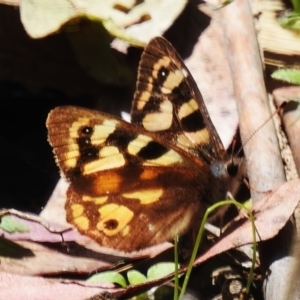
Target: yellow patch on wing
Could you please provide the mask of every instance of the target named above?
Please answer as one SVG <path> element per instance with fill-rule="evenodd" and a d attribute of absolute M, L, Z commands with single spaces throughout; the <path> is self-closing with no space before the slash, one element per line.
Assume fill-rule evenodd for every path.
<path fill-rule="evenodd" d="M 171 61 L 171 59 L 169 57 L 165 56 L 163 57 L 162 58 L 158 60 L 156 64 L 154 64 L 152 74 L 152 76 L 156 79 L 158 78 L 157 74 L 158 72 L 161 68 L 162 67 L 168 67 Z"/>
<path fill-rule="evenodd" d="M 210 141 L 209 134 L 207 130 L 208 129 L 203 129 L 196 132 L 190 132 L 186 133 L 189 138 L 193 141 L 193 143 L 201 145 L 202 144 L 208 144 Z"/>
<path fill-rule="evenodd" d="M 82 230 L 88 230 L 89 228 L 89 220 L 88 218 L 84 216 L 79 216 L 81 217 L 75 218 L 73 220 L 74 224 L 79 228 Z"/>
<path fill-rule="evenodd" d="M 89 118 L 79 118 L 77 121 L 73 122 L 69 130 L 68 150 L 64 156 L 64 163 L 65 167 L 69 168 L 73 168 L 77 166 L 78 157 L 80 156 L 79 147 L 77 143 L 76 139 L 80 136 L 78 130 L 85 126 L 90 126 L 90 122 Z M 106 141 L 108 136 L 115 131 L 117 124 L 118 126 L 118 121 L 114 120 L 104 120 L 101 125 L 94 125 L 92 128 L 93 132 L 90 138 L 93 145 L 97 145 L 101 144 Z M 89 174 L 89 169 L 95 169 L 95 165 L 87 166 L 86 174 Z M 111 162 L 104 162 L 103 160 L 102 164 L 111 164 Z M 112 151 L 112 149 L 107 149 L 103 151 Z"/>
<path fill-rule="evenodd" d="M 84 206 L 79 204 L 72 204 L 71 206 L 73 221 L 79 228 L 83 230 L 87 230 L 89 227 L 89 222 L 88 218 L 83 215 L 84 211 Z"/>
<path fill-rule="evenodd" d="M 156 79 L 158 78 L 158 72 L 162 67 L 166 67 L 166 69 L 169 65 L 171 61 L 169 57 L 165 56 L 163 57 L 156 62 L 153 66 L 152 77 Z"/>
<path fill-rule="evenodd" d="M 83 201 L 89 202 L 89 201 L 99 205 L 100 204 L 102 204 L 106 202 L 108 198 L 108 196 L 92 197 L 91 197 L 87 195 L 83 195 L 82 198 Z"/>
<path fill-rule="evenodd" d="M 184 78 L 184 76 L 181 70 L 180 71 L 179 69 L 174 72 L 170 72 L 168 76 L 164 82 L 163 84 L 163 88 L 167 91 L 171 91 L 169 92 L 165 93 L 163 89 L 162 92 L 166 94 L 167 94 L 171 92 L 174 88 L 178 87 Z"/>
<path fill-rule="evenodd" d="M 68 138 L 68 148 L 69 152 L 74 152 L 79 150 L 79 148 L 78 144 L 74 143 L 74 139 L 70 138 L 69 140 Z"/>
<path fill-rule="evenodd" d="M 135 155 L 144 147 L 150 142 L 153 140 L 149 137 L 142 134 L 139 134 L 136 138 L 129 143 L 127 148 L 130 155 Z"/>
<path fill-rule="evenodd" d="M 115 154 L 108 157 L 100 158 L 91 162 L 85 164 L 83 170 L 83 174 L 86 175 L 97 172 L 99 171 L 112 169 L 124 166 L 126 162 L 123 155 L 120 153 L 116 154 Z"/>
<path fill-rule="evenodd" d="M 143 163 L 143 165 L 148 166 L 156 166 L 158 165 L 163 166 L 167 166 L 182 162 L 182 158 L 178 153 L 171 149 L 172 150 L 170 150 L 161 156 L 155 159 L 147 160 Z"/>
<path fill-rule="evenodd" d="M 150 204 L 159 200 L 163 193 L 163 190 L 161 189 L 153 189 L 151 190 L 142 190 L 129 193 L 126 193 L 122 194 L 123 197 L 131 199 L 137 199 L 139 200 L 141 204 L 146 204 L 144 205 Z"/>
<path fill-rule="evenodd" d="M 130 226 L 125 226 L 121 233 L 122 233 L 122 236 L 127 236 L 129 234 L 130 230 Z"/>
<path fill-rule="evenodd" d="M 196 101 L 193 99 L 190 100 L 182 105 L 179 110 L 178 112 L 178 116 L 180 120 L 187 116 L 191 114 L 195 111 L 199 110 L 199 108 Z"/>
<path fill-rule="evenodd" d="M 106 141 L 106 140 L 109 135 L 115 131 L 117 124 L 118 126 L 118 121 L 114 120 L 104 120 L 102 124 L 93 126 L 93 133 L 91 137 L 91 142 L 93 145 L 97 145 L 101 144 Z"/>
<path fill-rule="evenodd" d="M 89 118 L 83 117 L 84 118 L 79 118 L 77 121 L 73 122 L 70 128 L 69 129 L 69 137 L 72 138 L 77 138 L 79 137 L 78 132 L 78 130 L 80 127 L 89 125 Z"/>
<path fill-rule="evenodd" d="M 143 125 L 143 126 L 146 130 L 154 132 L 157 131 L 166 130 L 170 128 L 172 124 L 173 116 L 173 107 L 172 103 L 168 100 L 164 100 L 160 105 L 160 110 L 158 111 L 159 112 L 146 114 L 142 121 Z"/>
<path fill-rule="evenodd" d="M 68 153 L 67 151 L 64 155 L 64 163 L 66 167 L 71 168 L 75 167 L 77 163 L 78 157 L 80 156 L 79 147 L 75 142 L 75 140 L 71 138 L 69 138 L 68 141 Z"/>
<path fill-rule="evenodd" d="M 184 134 L 180 134 L 177 138 L 177 143 L 180 145 L 178 146 L 183 145 L 184 147 L 185 149 L 186 147 L 189 148 L 194 147 L 194 145 L 192 141 Z"/>
<path fill-rule="evenodd" d="M 66 160 L 76 158 L 80 155 L 79 150 L 72 150 L 70 151 L 65 154 L 65 158 Z"/>
<path fill-rule="evenodd" d="M 149 100 L 151 96 L 151 93 L 148 91 L 143 91 L 139 97 L 137 105 L 137 109 L 139 110 L 143 110 L 144 107 Z"/>
<path fill-rule="evenodd" d="M 108 146 L 101 148 L 101 150 L 99 152 L 100 157 L 107 157 L 115 155 L 119 153 L 119 149 L 117 147 L 113 146 Z"/>
<path fill-rule="evenodd" d="M 64 162 L 65 167 L 70 168 L 72 168 L 76 167 L 77 162 L 77 158 L 68 158 L 68 154 L 65 155 L 66 159 Z M 79 157 L 79 151 L 78 154 L 76 157 Z"/>
<path fill-rule="evenodd" d="M 112 236 L 118 234 L 120 231 L 123 235 L 129 232 L 128 224 L 133 219 L 134 214 L 131 210 L 124 206 L 112 203 L 103 206 L 98 210 L 100 215 L 100 220 L 97 224 L 97 229 L 107 235 Z"/>
<path fill-rule="evenodd" d="M 71 206 L 72 212 L 72 214 L 74 218 L 76 218 L 82 215 L 84 211 L 84 206 L 80 204 L 74 204 Z"/>
<path fill-rule="evenodd" d="M 183 78 L 187 78 L 188 77 L 188 73 L 187 69 L 183 68 L 181 69 L 182 75 L 185 77 Z"/>

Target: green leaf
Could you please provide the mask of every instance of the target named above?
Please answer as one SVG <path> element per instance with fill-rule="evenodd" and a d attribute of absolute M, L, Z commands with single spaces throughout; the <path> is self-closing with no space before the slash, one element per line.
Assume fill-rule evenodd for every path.
<path fill-rule="evenodd" d="M 135 285 L 143 283 L 145 283 L 147 280 L 146 276 L 138 271 L 134 270 L 131 270 L 127 272 L 127 276 L 128 280 L 131 285 Z"/>
<path fill-rule="evenodd" d="M 29 232 L 29 231 L 28 227 L 18 221 L 14 219 L 9 216 L 3 216 L 1 219 L 0 228 L 7 232 L 11 233 L 18 232 Z"/>
<path fill-rule="evenodd" d="M 278 21 L 279 23 L 283 28 L 290 29 L 298 33 L 299 33 L 300 29 L 300 14 L 298 13 L 293 12 L 291 13 L 289 12 L 278 18 Z"/>
<path fill-rule="evenodd" d="M 298 0 L 291 0 L 294 10 L 296 13 L 300 13 L 300 1 Z"/>
<path fill-rule="evenodd" d="M 158 279 L 170 274 L 170 273 L 174 273 L 175 269 L 175 263 L 171 262 L 162 262 L 164 263 L 159 263 L 149 268 L 147 274 L 148 281 Z"/>
<path fill-rule="evenodd" d="M 136 285 L 141 284 L 147 282 L 147 279 L 145 275 L 136 270 L 129 270 L 127 273 L 127 277 L 130 284 L 132 285 Z M 142 293 L 130 299 L 133 300 L 141 300 L 148 299 L 147 297 L 147 293 Z"/>
<path fill-rule="evenodd" d="M 253 205 L 252 199 L 248 199 L 250 200 L 246 200 L 243 204 L 247 209 L 251 209 Z"/>
<path fill-rule="evenodd" d="M 281 69 L 272 73 L 271 77 L 274 79 L 280 80 L 286 82 L 298 85 L 300 85 L 300 70 L 292 69 Z"/>
<path fill-rule="evenodd" d="M 106 271 L 108 272 L 104 272 L 97 274 L 96 274 L 87 279 L 88 282 L 103 282 L 107 283 L 107 282 L 119 284 L 121 286 L 125 288 L 127 285 L 125 278 L 120 274 L 118 272 L 112 271 Z"/>

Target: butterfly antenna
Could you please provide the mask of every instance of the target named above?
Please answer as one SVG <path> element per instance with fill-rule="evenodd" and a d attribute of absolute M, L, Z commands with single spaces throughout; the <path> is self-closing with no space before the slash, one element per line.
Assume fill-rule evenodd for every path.
<path fill-rule="evenodd" d="M 235 148 L 237 143 L 236 134 L 235 136 L 232 143 L 231 152 L 231 161 L 233 164 L 234 150 Z M 240 150 L 240 148 L 238 152 L 239 154 Z"/>
<path fill-rule="evenodd" d="M 271 114 L 271 116 L 262 123 L 247 139 L 243 142 L 241 147 L 239 149 L 236 154 L 237 157 L 241 151 L 244 147 L 253 136 L 267 123 L 274 117 L 274 115 L 278 114 L 281 110 L 283 110 L 286 105 L 289 102 L 285 101 Z"/>

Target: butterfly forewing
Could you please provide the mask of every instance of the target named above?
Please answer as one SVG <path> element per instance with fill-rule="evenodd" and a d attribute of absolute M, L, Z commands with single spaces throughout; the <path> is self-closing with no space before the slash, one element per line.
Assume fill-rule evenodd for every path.
<path fill-rule="evenodd" d="M 172 46 L 163 38 L 157 37 L 149 42 L 142 55 L 140 64 L 136 91 L 131 112 L 132 122 L 140 125 L 148 131 L 154 132 L 178 146 L 205 161 L 210 162 L 216 160 L 225 160 L 226 154 L 223 145 L 208 114 L 207 110 L 200 92 L 194 80 L 178 54 Z"/>

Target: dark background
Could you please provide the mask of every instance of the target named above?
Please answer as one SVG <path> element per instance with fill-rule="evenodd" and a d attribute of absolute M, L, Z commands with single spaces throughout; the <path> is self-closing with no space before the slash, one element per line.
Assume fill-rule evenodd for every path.
<path fill-rule="evenodd" d="M 54 160 L 51 148 L 47 141 L 47 134 L 45 123 L 48 112 L 53 108 L 60 105 L 75 105 L 93 108 L 119 116 L 121 111 L 130 111 L 130 105 L 135 87 L 135 80 L 129 85 L 121 87 L 111 86 L 106 86 L 89 77 L 77 62 L 67 38 L 63 33 L 52 35 L 42 39 L 31 39 L 25 31 L 20 21 L 19 11 L 17 7 L 0 5 L 0 150 L 0 208 L 16 208 L 23 211 L 30 211 L 38 214 L 51 194 L 54 187 L 59 178 L 59 172 Z M 208 25 L 209 21 L 208 17 L 202 15 L 196 7 L 198 1 L 191 1 L 183 13 L 165 34 L 166 38 L 170 40 L 184 58 L 188 56 L 201 31 Z M 126 56 L 121 57 L 132 70 L 133 78 L 135 78 L 141 50 L 131 48 Z"/>

